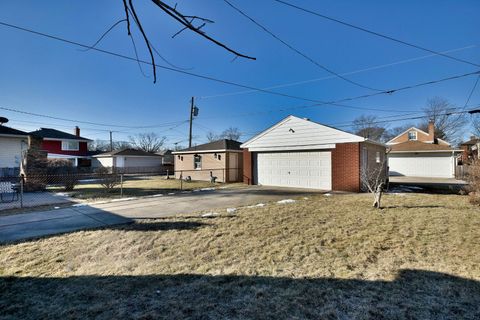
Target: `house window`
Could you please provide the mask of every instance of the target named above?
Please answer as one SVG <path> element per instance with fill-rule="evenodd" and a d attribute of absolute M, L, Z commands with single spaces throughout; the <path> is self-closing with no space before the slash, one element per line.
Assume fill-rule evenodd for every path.
<path fill-rule="evenodd" d="M 411 140 L 417 140 L 417 132 L 415 131 L 409 131 L 408 134 L 408 139 Z"/>
<path fill-rule="evenodd" d="M 199 155 L 194 155 L 194 169 L 198 170 L 201 169 L 202 165 L 201 163 L 202 161 L 202 157 Z"/>
<path fill-rule="evenodd" d="M 62 141 L 62 150 L 65 151 L 78 151 L 79 149 L 79 142 L 77 141 Z"/>
<path fill-rule="evenodd" d="M 380 163 L 381 161 L 380 151 L 379 153 L 377 150 L 376 155 L 376 163 Z"/>

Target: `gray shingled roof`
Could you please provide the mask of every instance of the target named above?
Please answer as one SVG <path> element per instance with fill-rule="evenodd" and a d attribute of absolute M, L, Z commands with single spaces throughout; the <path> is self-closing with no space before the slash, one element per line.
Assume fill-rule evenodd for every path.
<path fill-rule="evenodd" d="M 38 137 L 44 138 L 59 139 L 80 140 L 85 140 L 90 141 L 90 139 L 82 137 L 78 137 L 78 136 L 61 131 L 55 129 L 47 128 L 42 128 L 39 130 L 37 130 L 29 133 L 32 135 Z"/>
<path fill-rule="evenodd" d="M 180 150 L 179 151 L 179 152 L 198 151 L 221 150 L 243 150 L 239 147 L 242 143 L 234 140 L 226 139 L 221 139 L 223 140 L 219 140 L 199 145 L 193 147 Z"/>
<path fill-rule="evenodd" d="M 160 155 L 153 153 L 146 152 L 144 151 L 131 148 L 123 148 L 125 149 L 112 150 L 114 151 L 99 154 L 94 156 L 95 157 L 99 157 L 118 156 L 147 156 L 160 157 Z"/>
<path fill-rule="evenodd" d="M 0 135 L 16 135 L 27 136 L 30 135 L 26 132 L 15 129 L 1 125 L 0 126 Z"/>

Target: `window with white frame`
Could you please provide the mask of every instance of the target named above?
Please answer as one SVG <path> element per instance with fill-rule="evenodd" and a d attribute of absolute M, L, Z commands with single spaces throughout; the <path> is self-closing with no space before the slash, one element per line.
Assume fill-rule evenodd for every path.
<path fill-rule="evenodd" d="M 408 139 L 411 140 L 417 140 L 417 132 L 415 131 L 409 131 L 408 134 Z"/>
<path fill-rule="evenodd" d="M 198 155 L 194 155 L 194 169 L 199 170 L 201 169 L 202 165 L 202 156 Z"/>
<path fill-rule="evenodd" d="M 78 151 L 79 149 L 79 142 L 77 141 L 62 141 L 62 150 L 65 151 Z"/>
<path fill-rule="evenodd" d="M 376 154 L 376 163 L 380 163 L 381 161 L 381 157 L 380 152 L 377 151 Z"/>

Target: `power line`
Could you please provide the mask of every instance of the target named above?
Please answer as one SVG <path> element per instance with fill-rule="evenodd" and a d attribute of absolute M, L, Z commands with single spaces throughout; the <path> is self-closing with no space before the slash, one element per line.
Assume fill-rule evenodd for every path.
<path fill-rule="evenodd" d="M 350 79 L 345 77 L 338 73 L 326 67 L 315 60 L 306 54 L 285 41 L 266 27 L 257 21 L 240 9 L 227 0 L 224 0 L 225 3 L 260 28 L 285 46 L 305 59 L 318 67 L 334 76 L 343 80 L 349 83 L 362 88 L 371 90 L 376 91 L 381 91 L 381 90 L 370 87 L 354 81 Z"/>
<path fill-rule="evenodd" d="M 20 110 L 12 108 L 0 106 L 0 109 L 3 110 L 23 114 L 39 117 L 47 118 L 57 120 L 70 122 L 87 124 L 101 126 L 123 128 L 141 129 L 159 127 L 168 126 L 179 122 L 164 123 L 159 125 L 139 126 L 130 126 L 110 124 L 91 122 L 65 118 L 36 113 L 25 111 Z M 109 131 L 111 130 L 106 130 Z"/>
<path fill-rule="evenodd" d="M 476 80 L 473 87 L 472 88 L 465 103 L 464 108 L 465 109 L 470 101 L 471 98 L 475 90 L 480 79 L 480 73 Z"/>
<path fill-rule="evenodd" d="M 431 54 L 397 61 L 390 63 L 377 65 L 343 73 L 340 74 L 344 76 L 380 69 L 383 68 L 397 65 L 416 61 L 432 57 L 437 56 L 437 54 Z M 334 76 L 327 76 L 325 77 L 317 78 L 306 80 L 298 81 L 266 87 L 262 88 L 267 90 L 288 87 L 305 84 L 326 80 L 337 78 Z M 240 91 L 227 93 L 204 96 L 198 97 L 201 99 L 208 99 L 213 98 L 230 96 L 250 93 L 257 92 L 254 90 L 244 90 Z M 444 51 L 441 53 L 449 53 L 469 49 L 477 47 L 477 45 L 472 45 L 464 47 Z"/>
<path fill-rule="evenodd" d="M 424 51 L 445 57 L 446 58 L 474 66 L 480 67 L 480 65 L 469 61 L 452 56 L 411 43 L 374 31 L 358 26 L 352 24 L 348 22 L 327 16 L 318 12 L 301 7 L 282 0 L 272 0 L 282 4 L 296 9 L 322 18 L 331 21 L 341 24 L 345 26 L 359 30 L 370 34 L 402 44 L 411 47 Z"/>
<path fill-rule="evenodd" d="M 316 105 L 334 105 L 344 107 L 344 105 L 339 105 L 340 102 L 360 99 L 383 94 L 391 94 L 395 92 L 414 88 L 418 87 L 442 82 L 460 78 L 480 73 L 479 71 L 469 73 L 431 81 L 403 87 L 397 89 L 387 90 L 370 94 L 338 100 L 333 102 L 327 102 L 290 95 L 254 87 L 212 77 L 181 70 L 179 70 L 165 66 L 159 65 L 155 65 L 158 67 L 167 70 L 188 75 L 199 78 L 230 85 L 261 92 L 285 97 L 307 101 L 316 102 Z M 121 54 L 97 48 L 92 48 L 90 46 L 66 39 L 40 32 L 25 28 L 3 22 L 0 21 L 0 25 L 12 28 L 44 37 L 66 43 L 86 48 L 107 54 L 136 62 L 139 61 L 145 64 L 151 65 L 153 63 L 143 60 L 138 60 L 135 58 Z"/>

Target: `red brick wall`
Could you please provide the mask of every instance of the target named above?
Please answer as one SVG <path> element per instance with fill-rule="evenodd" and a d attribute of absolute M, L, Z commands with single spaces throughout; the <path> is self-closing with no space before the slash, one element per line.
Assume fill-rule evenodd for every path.
<path fill-rule="evenodd" d="M 87 156 L 88 153 L 87 142 L 79 142 L 79 150 L 77 151 L 63 151 L 61 148 L 61 141 L 49 140 L 43 140 L 42 145 L 42 149 L 51 153 L 68 155 Z"/>
<path fill-rule="evenodd" d="M 332 189 L 338 191 L 360 192 L 360 143 L 345 143 L 343 144 L 336 144 L 336 148 L 332 150 Z"/>
<path fill-rule="evenodd" d="M 243 181 L 245 184 L 252 185 L 253 183 L 253 154 L 246 149 L 244 149 L 243 152 Z"/>

